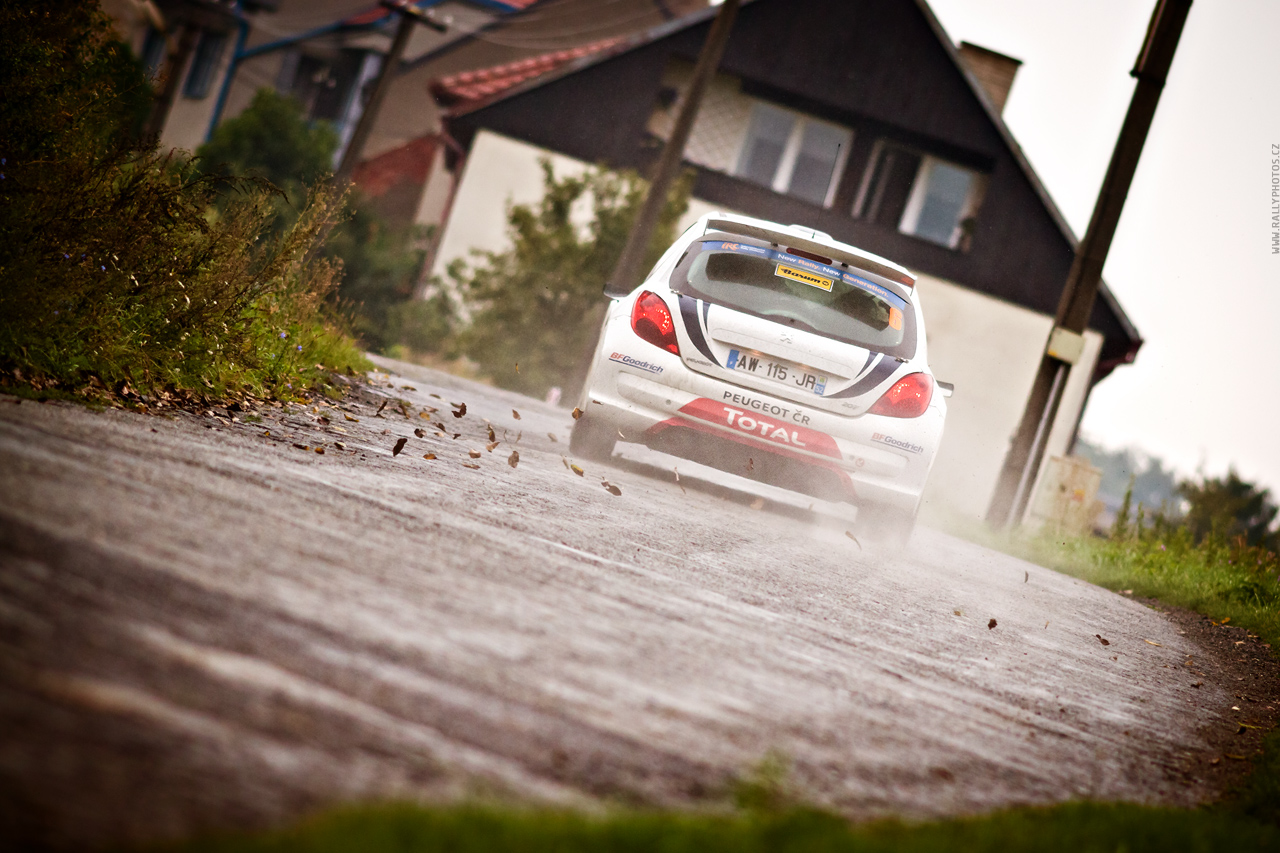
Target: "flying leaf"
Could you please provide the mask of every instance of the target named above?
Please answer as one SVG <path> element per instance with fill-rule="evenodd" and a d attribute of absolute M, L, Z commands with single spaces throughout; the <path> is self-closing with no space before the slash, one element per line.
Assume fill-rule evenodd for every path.
<path fill-rule="evenodd" d="M 567 457 L 562 455 L 562 462 L 567 469 L 571 469 L 570 463 L 568 462 Z"/>
<path fill-rule="evenodd" d="M 518 451 L 512 451 L 512 452 L 508 459 L 508 463 L 511 468 L 516 468 L 519 462 L 519 455 Z"/>
<path fill-rule="evenodd" d="M 487 431 L 488 437 L 490 442 L 496 442 L 496 435 L 491 425 Z"/>
<path fill-rule="evenodd" d="M 417 390 L 414 386 L 408 385 L 402 385 L 402 390 L 416 391 Z"/>
<path fill-rule="evenodd" d="M 570 470 L 577 475 L 581 477 L 585 475 L 583 469 L 575 464 L 570 464 Z"/>
<path fill-rule="evenodd" d="M 751 472 L 754 468 L 754 462 L 753 458 L 749 457 L 746 470 Z"/>
<path fill-rule="evenodd" d="M 294 443 L 292 447 L 306 451 L 308 451 L 312 448 L 306 445 L 298 443 Z"/>
<path fill-rule="evenodd" d="M 1161 647 L 1162 645 L 1161 643 L 1149 640 L 1144 638 L 1144 642 L 1154 646 Z"/>
<path fill-rule="evenodd" d="M 461 464 L 463 467 L 475 470 L 479 470 L 480 466 L 476 464 L 468 462 L 465 462 Z"/>
<path fill-rule="evenodd" d="M 512 408 L 512 415 L 515 420 L 521 420 L 521 414 L 516 410 Z"/>
<path fill-rule="evenodd" d="M 1029 571 L 1024 570 L 1024 583 L 1028 582 L 1029 580 Z"/>
<path fill-rule="evenodd" d="M 953 614 L 958 617 L 963 617 L 963 611 L 959 610 L 953 610 Z"/>
<path fill-rule="evenodd" d="M 455 418 L 461 418 L 466 414 L 467 408 L 465 403 L 454 404 L 455 409 L 452 413 Z"/>
<path fill-rule="evenodd" d="M 339 450 L 345 451 L 346 449 L 345 445 L 341 442 L 334 442 L 334 446 Z"/>
<path fill-rule="evenodd" d="M 676 484 L 680 486 L 683 494 L 687 495 L 685 488 L 680 481 L 680 478 L 678 473 L 678 469 L 673 467 L 673 471 L 675 475 L 675 480 Z"/>
<path fill-rule="evenodd" d="M 583 411 L 579 407 L 575 407 L 572 412 L 572 417 L 576 420 L 582 417 Z"/>
<path fill-rule="evenodd" d="M 344 413 L 344 418 L 348 421 L 355 422 L 359 422 L 359 419 L 349 414 Z"/>
<path fill-rule="evenodd" d="M 1101 637 L 1099 634 L 1095 634 L 1095 636 L 1100 642 L 1104 646 L 1109 646 L 1110 642 L 1106 639 Z"/>
<path fill-rule="evenodd" d="M 603 487 L 610 493 L 615 496 L 621 496 L 621 489 L 610 483 L 606 480 L 602 480 Z"/>
<path fill-rule="evenodd" d="M 393 456 L 398 456 L 402 451 L 408 439 L 402 437 L 397 440 L 392 450 Z"/>
<path fill-rule="evenodd" d="M 996 618 L 991 618 L 987 626 L 989 630 L 994 629 L 998 624 Z"/>
<path fill-rule="evenodd" d="M 495 439 L 486 445 L 486 451 L 491 452 L 500 444 Z"/>
<path fill-rule="evenodd" d="M 859 551 L 863 549 L 858 539 L 850 531 L 846 530 L 845 535 L 853 541 L 859 547 Z"/>
<path fill-rule="evenodd" d="M 514 362 L 515 370 L 515 371 L 518 375 L 520 373 L 519 366 L 518 362 Z"/>
<path fill-rule="evenodd" d="M 440 395 L 435 393 L 430 393 L 432 394 L 428 395 L 436 399 L 443 399 Z"/>
<path fill-rule="evenodd" d="M 557 442 L 558 441 L 556 437 L 553 433 L 548 432 L 547 434 L 549 439 L 553 442 Z"/>
<path fill-rule="evenodd" d="M 376 414 L 380 414 L 385 408 L 388 404 L 389 400 L 384 400 L 380 405 L 377 410 Z"/>
<path fill-rule="evenodd" d="M 416 428 L 412 431 L 416 437 L 421 438 L 425 437 L 425 431 L 420 428 Z"/>
<path fill-rule="evenodd" d="M 419 413 L 419 417 L 426 420 L 430 421 L 431 414 L 434 410 L 429 411 L 425 410 Z"/>
<path fill-rule="evenodd" d="M 462 433 L 456 433 L 452 434 L 452 440 L 456 440 L 461 437 Z"/>
<path fill-rule="evenodd" d="M 325 448 L 323 447 L 317 447 L 314 449 L 317 454 L 324 455 L 325 453 Z"/>
<path fill-rule="evenodd" d="M 750 508 L 754 510 L 759 510 L 763 508 L 765 504 L 764 498 L 758 497 L 750 503 Z"/>
<path fill-rule="evenodd" d="M 482 454 L 479 450 L 470 449 L 468 452 L 470 457 L 474 459 L 476 458 L 480 458 Z"/>
<path fill-rule="evenodd" d="M 429 452 L 425 454 L 424 453 L 423 458 L 427 460 L 434 460 L 437 458 L 435 454 Z"/>

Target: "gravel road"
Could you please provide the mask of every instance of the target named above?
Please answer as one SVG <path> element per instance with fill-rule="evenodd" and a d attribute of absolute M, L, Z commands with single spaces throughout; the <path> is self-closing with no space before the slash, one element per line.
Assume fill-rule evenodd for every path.
<path fill-rule="evenodd" d="M 568 468 L 569 411 L 420 368 L 387 364 L 398 371 L 336 406 L 272 408 L 234 423 L 226 413 L 157 415 L 0 400 L 0 770 L 1 832 L 58 845 L 173 837 L 214 827 L 263 825 L 338 801 L 393 797 L 437 800 L 481 796 L 594 807 L 609 802 L 712 808 L 767 755 L 786 758 L 795 795 L 855 817 L 947 815 L 1079 797 L 1190 804 L 1213 793 L 1204 781 L 1209 732 L 1231 725 L 1235 698 L 1199 645 L 1163 615 L 1125 597 L 921 527 L 904 554 L 862 549 L 838 511 L 812 515 L 767 492 L 743 495 L 648 457 Z"/>

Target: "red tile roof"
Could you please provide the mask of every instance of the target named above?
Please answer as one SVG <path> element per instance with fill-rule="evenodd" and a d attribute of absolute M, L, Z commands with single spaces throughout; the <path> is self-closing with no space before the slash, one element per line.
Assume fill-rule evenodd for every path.
<path fill-rule="evenodd" d="M 410 141 L 404 145 L 360 163 L 354 171 L 353 181 L 365 195 L 371 198 L 381 197 L 397 184 L 408 183 L 421 186 L 426 182 L 439 142 L 436 136 L 425 136 Z"/>
<path fill-rule="evenodd" d="M 439 104 L 448 107 L 467 105 L 486 100 L 515 86 L 553 71 L 570 62 L 603 51 L 624 41 L 624 37 L 613 37 L 573 48 L 553 52 L 484 69 L 462 72 L 433 80 L 428 87 Z"/>

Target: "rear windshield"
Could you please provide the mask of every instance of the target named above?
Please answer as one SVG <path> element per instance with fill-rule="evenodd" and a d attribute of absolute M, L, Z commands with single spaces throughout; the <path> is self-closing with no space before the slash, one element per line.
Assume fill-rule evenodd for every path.
<path fill-rule="evenodd" d="M 810 260 L 770 247 L 710 239 L 691 246 L 672 276 L 672 286 L 677 292 L 820 335 L 900 357 L 911 358 L 915 348 L 914 314 L 906 300 L 884 287 L 844 269 Z"/>

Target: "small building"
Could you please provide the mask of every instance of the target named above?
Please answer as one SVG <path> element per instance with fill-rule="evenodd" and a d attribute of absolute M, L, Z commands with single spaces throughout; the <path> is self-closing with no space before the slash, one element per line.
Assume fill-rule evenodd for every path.
<path fill-rule="evenodd" d="M 926 512 L 976 521 L 984 516 L 1052 325 L 1052 320 L 1077 241 L 1000 117 L 1020 62 L 978 46 L 952 44 L 924 0 L 749 0 L 742 5 L 717 76 L 708 91 L 684 155 L 696 175 L 689 219 L 714 208 L 815 228 L 911 268 L 929 321 L 930 361 L 939 378 L 956 384 L 943 445 L 926 496 Z M 509 64 L 436 81 L 436 96 L 452 104 L 444 122 L 456 181 L 435 260 L 436 270 L 476 249 L 500 250 L 506 245 L 505 212 L 510 203 L 536 202 L 542 190 L 540 160 L 549 159 L 559 173 L 600 164 L 648 173 L 667 137 L 716 9 L 709 8 L 552 64 L 540 75 L 519 79 Z M 1104 284 L 1048 442 L 1046 457 L 1066 455 L 1092 386 L 1134 358 L 1142 340 L 1121 307 Z"/>

